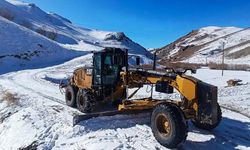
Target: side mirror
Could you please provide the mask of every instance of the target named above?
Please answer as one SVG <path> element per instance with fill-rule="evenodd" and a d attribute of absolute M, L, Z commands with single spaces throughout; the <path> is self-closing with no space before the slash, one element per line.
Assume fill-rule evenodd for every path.
<path fill-rule="evenodd" d="M 138 55 L 136 58 L 136 66 L 140 66 L 140 57 Z"/>

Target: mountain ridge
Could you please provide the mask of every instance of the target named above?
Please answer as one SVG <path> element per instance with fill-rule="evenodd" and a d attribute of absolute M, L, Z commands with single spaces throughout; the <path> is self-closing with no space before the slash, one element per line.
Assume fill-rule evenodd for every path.
<path fill-rule="evenodd" d="M 165 61 L 177 61 L 195 63 L 205 63 L 205 60 L 211 62 L 216 63 L 220 63 L 222 55 L 222 47 L 223 40 L 225 43 L 225 49 L 226 63 L 234 63 L 239 64 L 244 63 L 249 64 L 250 60 L 249 56 L 250 54 L 249 50 L 250 44 L 250 28 L 225 27 L 208 26 L 210 27 L 205 27 L 197 30 L 193 30 L 193 31 L 181 37 L 175 41 L 161 48 L 157 49 L 159 56 L 164 56 L 160 58 Z"/>

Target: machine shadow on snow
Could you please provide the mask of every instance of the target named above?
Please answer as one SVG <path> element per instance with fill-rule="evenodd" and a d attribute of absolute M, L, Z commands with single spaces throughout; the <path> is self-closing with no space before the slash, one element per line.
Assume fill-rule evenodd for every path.
<path fill-rule="evenodd" d="M 55 84 L 66 83 L 67 83 L 68 80 L 65 78 L 62 79 L 49 77 L 47 76 L 46 76 L 43 78 L 42 79 L 50 82 Z"/>
<path fill-rule="evenodd" d="M 25 70 L 34 69 L 40 69 L 52 66 L 59 65 L 63 63 L 72 59 L 74 58 L 70 58 L 68 59 L 67 59 L 59 61 L 53 62 L 48 64 L 44 64 L 36 65 L 37 66 L 30 65 L 19 67 L 7 67 L 3 69 L 0 68 L 0 75 L 1 75 L 13 72 Z"/>
<path fill-rule="evenodd" d="M 217 128 L 212 131 L 208 131 L 199 129 L 193 126 L 189 126 L 189 132 L 192 132 L 201 134 L 205 135 L 210 134 L 208 135 L 212 135 L 215 137 L 207 141 L 193 141 L 187 140 L 185 144 L 185 147 L 180 148 L 184 150 L 187 149 L 228 149 L 226 150 L 233 149 L 237 149 L 239 145 L 245 147 L 250 147 L 250 123 L 237 120 L 235 120 L 225 117 L 223 117 L 221 123 Z"/>
<path fill-rule="evenodd" d="M 142 114 L 124 115 L 120 115 L 101 117 L 95 118 L 80 122 L 79 126 L 84 126 L 84 130 L 89 131 L 107 130 L 109 129 L 128 128 L 133 127 L 137 125 L 150 125 L 150 113 L 140 113 Z"/>
<path fill-rule="evenodd" d="M 223 117 L 220 125 L 215 129 L 211 131 L 207 131 L 205 130 L 199 129 L 194 126 L 189 122 L 189 132 L 197 133 L 204 135 L 213 135 L 214 137 L 207 141 L 193 141 L 187 140 L 185 143 L 185 147 L 178 147 L 183 150 L 190 149 L 227 149 L 235 149 L 239 146 L 250 147 L 250 123 L 242 122 L 238 120 L 234 120 L 226 117 Z M 137 125 L 145 125 L 150 126 L 150 113 L 141 113 L 143 114 L 131 115 L 118 115 L 110 117 L 104 117 L 94 118 L 86 121 L 82 121 L 79 125 L 84 127 L 84 131 L 91 132 L 101 130 L 114 130 L 120 128 L 129 128 L 133 127 Z"/>

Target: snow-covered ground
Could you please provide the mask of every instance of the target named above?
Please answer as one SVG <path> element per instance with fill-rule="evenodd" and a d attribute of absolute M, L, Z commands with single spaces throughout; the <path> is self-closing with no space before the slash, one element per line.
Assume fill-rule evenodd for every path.
<path fill-rule="evenodd" d="M 105 31 L 93 30 L 75 26 L 68 20 L 56 14 L 47 13 L 43 11 L 35 5 L 16 1 L 17 0 L 0 0 L 0 111 L 0 149 L 5 150 L 38 147 L 38 149 L 132 149 L 166 149 L 157 142 L 154 137 L 150 128 L 149 122 L 150 114 L 128 115 L 120 115 L 109 117 L 102 117 L 91 119 L 73 127 L 72 122 L 73 116 L 80 113 L 80 112 L 65 105 L 64 99 L 64 95 L 60 93 L 58 86 L 61 80 L 65 79 L 72 74 L 73 70 L 84 65 L 90 65 L 92 60 L 92 55 L 88 51 L 95 50 L 99 50 L 103 47 L 115 47 L 128 48 L 130 54 L 136 54 L 142 57 L 142 62 L 147 64 L 152 63 L 151 54 L 142 47 L 131 40 L 122 33 Z M 189 131 L 186 143 L 179 149 L 250 149 L 250 120 L 249 116 L 250 112 L 250 95 L 249 91 L 250 85 L 250 72 L 230 71 L 225 71 L 225 76 L 221 78 L 220 71 L 209 70 L 205 68 L 199 70 L 195 76 L 203 80 L 213 84 L 219 86 L 219 102 L 223 109 L 223 119 L 219 127 L 210 132 L 197 129 L 189 122 Z M 227 28 L 220 30 L 212 27 L 201 30 L 201 33 L 206 32 L 211 32 L 214 36 L 208 37 L 211 41 L 219 36 L 242 30 L 238 28 Z M 227 79 L 238 78 L 243 80 L 244 85 L 233 87 L 225 87 Z M 57 36 L 54 40 L 36 33 L 41 29 L 46 30 L 47 34 L 55 32 Z M 161 94 L 155 92 L 155 96 L 159 98 L 165 98 L 167 97 L 178 98 L 178 93 L 171 95 Z M 145 91 L 151 87 L 146 87 L 135 96 L 139 97 L 149 95 Z M 10 98 L 8 102 L 5 94 L 9 92 L 13 94 L 17 94 L 16 98 Z M 248 34 L 246 34 L 244 41 L 248 38 Z M 203 42 L 208 42 L 205 38 Z"/>
<path fill-rule="evenodd" d="M 19 104 L 8 106 L 6 102 L 0 100 L 0 111 L 2 123 L 0 121 L 0 148 L 5 150 L 23 148 L 31 144 L 38 146 L 38 149 L 151 149 L 166 149 L 157 142 L 154 137 L 150 128 L 149 121 L 150 114 L 128 115 L 120 115 L 109 117 L 100 117 L 81 122 L 80 124 L 73 127 L 72 122 L 73 116 L 80 113 L 80 112 L 65 105 L 64 96 L 59 92 L 58 85 L 61 80 L 70 75 L 75 68 L 85 65 L 91 64 L 91 55 L 89 54 L 64 63 L 60 65 L 41 69 L 37 69 L 25 70 L 11 73 L 0 76 L 0 87 L 1 91 L 7 90 L 13 93 L 17 93 L 21 98 Z M 223 119 L 219 127 L 210 132 L 198 129 L 189 122 L 189 131 L 186 143 L 180 149 L 250 149 L 250 118 L 246 116 L 250 113 L 250 95 L 249 91 L 250 85 L 250 72 L 228 71 L 224 71 L 224 77 L 221 77 L 221 72 L 204 68 L 198 71 L 195 76 L 205 81 L 219 86 L 219 103 L 223 106 Z M 226 87 L 226 81 L 233 78 L 238 78 L 243 80 L 244 85 L 233 87 Z M 169 95 L 159 95 L 165 97 Z M 224 108 L 231 108 L 231 110 Z"/>

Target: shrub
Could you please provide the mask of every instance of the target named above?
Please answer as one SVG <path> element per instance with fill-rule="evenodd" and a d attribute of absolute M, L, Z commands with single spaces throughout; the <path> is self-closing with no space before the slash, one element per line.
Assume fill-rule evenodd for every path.
<path fill-rule="evenodd" d="M 198 69 L 203 66 L 205 65 L 203 64 L 192 63 L 178 62 L 160 62 L 158 63 L 168 68 L 173 68 L 178 69 L 182 68 L 180 69 Z"/>
<path fill-rule="evenodd" d="M 38 141 L 33 141 L 33 142 L 26 146 L 24 146 L 18 149 L 21 150 L 36 150 L 39 144 L 38 145 Z"/>
<path fill-rule="evenodd" d="M 1 16 L 11 21 L 14 20 L 14 16 L 9 10 L 3 9 L 1 10 L 0 11 L 0 16 Z"/>
<path fill-rule="evenodd" d="M 11 105 L 17 105 L 19 102 L 20 98 L 16 93 L 12 93 L 8 91 L 3 91 L 2 94 L 2 101 L 4 101 L 8 103 L 6 104 L 10 106 Z"/>
<path fill-rule="evenodd" d="M 57 37 L 57 33 L 55 31 L 51 31 L 50 33 L 49 31 L 47 37 L 50 39 L 55 41 Z"/>
<path fill-rule="evenodd" d="M 181 68 L 182 69 L 199 69 L 200 67 L 207 66 L 211 69 L 216 69 L 223 70 L 221 69 L 228 70 L 241 70 L 245 71 L 250 70 L 250 65 L 246 64 L 219 64 L 214 62 L 210 62 L 206 65 L 204 64 L 192 63 L 176 62 L 171 62 L 161 61 L 158 63 L 168 68 L 172 68 L 177 69 Z"/>
<path fill-rule="evenodd" d="M 44 36 L 46 36 L 46 31 L 44 26 L 39 28 L 35 31 L 38 33 Z"/>
<path fill-rule="evenodd" d="M 19 24 L 24 27 L 28 29 L 32 29 L 32 24 L 29 22 L 25 20 L 24 20 L 19 23 Z"/>
<path fill-rule="evenodd" d="M 232 70 L 248 70 L 250 67 L 250 65 L 244 64 L 219 64 L 212 62 L 211 61 L 208 65 L 209 68 L 212 69 L 217 69 Z"/>
<path fill-rule="evenodd" d="M 39 28 L 35 31 L 38 33 L 44 36 L 45 36 L 50 39 L 55 41 L 57 37 L 57 34 L 55 30 L 51 31 L 47 31 L 49 30 L 45 27 L 47 26 L 43 26 Z"/>

